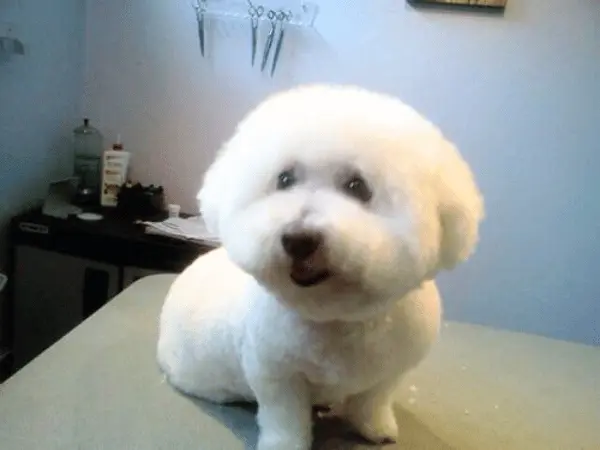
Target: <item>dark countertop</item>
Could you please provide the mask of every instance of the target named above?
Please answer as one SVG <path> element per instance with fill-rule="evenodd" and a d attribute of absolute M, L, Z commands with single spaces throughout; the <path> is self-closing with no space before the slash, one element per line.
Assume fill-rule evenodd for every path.
<path fill-rule="evenodd" d="M 125 217 L 116 210 L 103 209 L 99 212 L 105 217 L 98 221 L 85 221 L 73 216 L 63 219 L 43 215 L 39 207 L 16 217 L 11 222 L 11 245 L 31 245 L 35 247 L 82 257 L 111 264 L 136 266 L 168 271 L 181 271 L 196 257 L 215 247 L 209 244 L 145 233 L 144 225 L 136 224 L 134 219 Z M 158 221 L 166 218 L 166 213 L 146 220 Z"/>

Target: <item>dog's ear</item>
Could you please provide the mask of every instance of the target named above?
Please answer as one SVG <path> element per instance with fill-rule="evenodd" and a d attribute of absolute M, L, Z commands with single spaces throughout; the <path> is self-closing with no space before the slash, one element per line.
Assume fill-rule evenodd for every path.
<path fill-rule="evenodd" d="M 471 170 L 459 153 L 448 141 L 443 144 L 448 147 L 443 153 L 437 173 L 437 187 L 439 202 L 438 208 L 442 231 L 439 256 L 439 268 L 444 269 L 451 269 L 468 258 L 474 250 L 479 238 L 479 226 L 484 217 L 484 202 Z"/>

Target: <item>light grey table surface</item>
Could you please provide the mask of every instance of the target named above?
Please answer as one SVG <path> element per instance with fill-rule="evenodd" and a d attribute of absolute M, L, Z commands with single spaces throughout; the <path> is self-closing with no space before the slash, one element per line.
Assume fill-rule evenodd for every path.
<path fill-rule="evenodd" d="M 0 388 L 0 450 L 139 449 L 229 449 L 254 449 L 257 431 L 252 408 L 215 406 L 181 396 L 163 381 L 155 362 L 158 314 L 166 293 L 173 280 L 173 275 L 157 275 L 140 280 L 120 294 L 106 306 L 6 382 Z M 398 391 L 398 417 L 401 433 L 398 444 L 387 449 L 460 450 L 466 449 L 503 450 L 600 450 L 600 349 L 522 334 L 504 332 L 471 325 L 447 323 L 433 353 L 421 367 L 409 375 Z M 352 440 L 342 423 L 328 420 L 316 423 L 316 449 L 361 449 L 374 448 Z"/>

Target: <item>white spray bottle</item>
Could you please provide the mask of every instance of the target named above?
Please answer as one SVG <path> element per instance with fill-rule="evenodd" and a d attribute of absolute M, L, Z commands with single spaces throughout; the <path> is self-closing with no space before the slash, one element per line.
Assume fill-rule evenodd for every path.
<path fill-rule="evenodd" d="M 103 206 L 113 207 L 118 205 L 118 195 L 122 186 L 126 182 L 128 172 L 130 157 L 130 153 L 123 150 L 123 146 L 121 142 L 121 137 L 119 134 L 117 139 L 110 149 L 106 150 L 103 154 L 102 185 L 100 204 Z"/>

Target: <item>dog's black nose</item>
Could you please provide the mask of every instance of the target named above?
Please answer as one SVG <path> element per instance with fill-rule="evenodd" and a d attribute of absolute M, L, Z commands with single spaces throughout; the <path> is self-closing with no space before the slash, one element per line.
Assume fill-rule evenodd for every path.
<path fill-rule="evenodd" d="M 281 238 L 282 245 L 286 253 L 295 260 L 303 260 L 314 254 L 323 241 L 323 238 L 321 234 L 316 232 L 297 232 L 293 233 L 284 233 Z"/>

